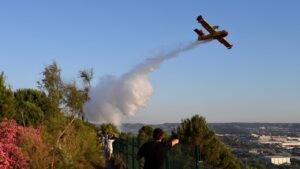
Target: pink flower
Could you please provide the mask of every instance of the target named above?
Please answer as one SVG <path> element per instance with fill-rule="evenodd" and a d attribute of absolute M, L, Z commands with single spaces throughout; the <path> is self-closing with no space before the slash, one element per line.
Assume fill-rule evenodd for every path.
<path fill-rule="evenodd" d="M 25 156 L 17 145 L 18 141 L 17 140 L 17 134 L 21 129 L 22 131 L 22 127 L 18 126 L 16 122 L 14 120 L 10 120 L 4 119 L 0 124 L 0 168 L 7 169 L 16 169 L 14 168 L 21 169 L 27 169 L 28 165 Z"/>

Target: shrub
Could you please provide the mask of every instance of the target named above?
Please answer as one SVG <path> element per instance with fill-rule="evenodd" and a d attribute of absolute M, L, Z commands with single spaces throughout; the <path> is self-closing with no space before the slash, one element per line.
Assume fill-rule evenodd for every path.
<path fill-rule="evenodd" d="M 24 153 L 28 158 L 30 168 L 33 169 L 47 168 L 50 166 L 51 160 L 50 152 L 51 150 L 47 144 L 43 142 L 41 135 L 41 128 L 35 129 L 31 127 L 21 127 L 21 130 L 17 133 L 19 134 L 18 139 L 18 145 L 20 146 Z"/>
<path fill-rule="evenodd" d="M 50 148 L 43 141 L 41 137 L 41 133 L 39 128 L 35 129 L 32 127 L 27 127 L 19 126 L 14 120 L 10 120 L 4 119 L 0 124 L 0 168 L 9 169 L 21 169 L 32 168 L 30 169 L 48 168 L 51 161 L 49 156 Z"/>
<path fill-rule="evenodd" d="M 10 120 L 4 119 L 0 124 L 0 168 L 7 169 L 24 169 L 28 168 L 28 164 L 27 164 L 25 155 L 23 154 L 21 150 L 17 145 L 17 132 L 21 130 L 21 129 L 14 120 Z"/>
<path fill-rule="evenodd" d="M 100 145 L 97 139 L 97 135 L 94 127 L 89 126 L 80 120 L 78 118 L 65 132 L 61 138 L 55 150 L 55 157 L 60 160 L 56 160 L 54 164 L 55 168 L 104 168 L 105 163 L 102 155 L 100 151 L 101 149 Z"/>

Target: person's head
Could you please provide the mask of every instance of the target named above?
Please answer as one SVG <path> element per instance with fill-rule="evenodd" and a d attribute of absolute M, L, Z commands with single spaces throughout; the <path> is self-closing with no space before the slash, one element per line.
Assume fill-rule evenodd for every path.
<path fill-rule="evenodd" d="M 156 140 L 161 140 L 163 137 L 163 130 L 159 128 L 155 128 L 153 132 L 153 139 Z"/>

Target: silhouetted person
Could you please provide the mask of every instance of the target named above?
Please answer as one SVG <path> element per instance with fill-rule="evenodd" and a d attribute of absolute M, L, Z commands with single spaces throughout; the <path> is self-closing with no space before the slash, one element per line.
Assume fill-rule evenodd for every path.
<path fill-rule="evenodd" d="M 109 161 L 111 159 L 113 152 L 113 143 L 115 140 L 114 136 L 109 135 L 111 136 L 108 137 L 107 144 L 107 153 L 108 157 L 107 157 Z"/>
<path fill-rule="evenodd" d="M 163 142 L 163 133 L 162 129 L 158 128 L 155 128 L 153 132 L 153 141 L 145 142 L 139 150 L 137 155 L 137 159 L 139 160 L 142 158 L 146 159 L 145 160 L 144 169 L 162 169 L 164 165 L 165 158 L 167 154 L 167 152 L 170 148 L 179 143 L 179 141 L 178 139 L 174 139 L 168 142 Z"/>

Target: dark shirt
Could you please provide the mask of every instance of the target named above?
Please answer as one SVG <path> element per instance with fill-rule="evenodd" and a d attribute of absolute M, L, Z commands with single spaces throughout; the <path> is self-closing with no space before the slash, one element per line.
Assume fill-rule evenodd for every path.
<path fill-rule="evenodd" d="M 168 150 L 172 147 L 171 142 L 161 142 L 151 141 L 143 144 L 141 148 L 139 149 L 138 154 L 139 157 L 144 157 L 145 159 L 144 169 L 162 169 L 164 165 L 164 161 Z"/>

